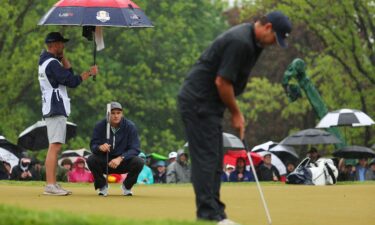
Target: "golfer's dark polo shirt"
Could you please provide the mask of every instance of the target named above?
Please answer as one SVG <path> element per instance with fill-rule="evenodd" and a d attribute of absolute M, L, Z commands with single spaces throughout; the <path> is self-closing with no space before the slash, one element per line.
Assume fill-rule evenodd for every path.
<path fill-rule="evenodd" d="M 254 28 L 252 24 L 247 23 L 235 26 L 223 33 L 215 39 L 209 48 L 205 50 L 189 73 L 180 91 L 179 96 L 180 102 L 191 103 L 199 106 L 196 110 L 200 110 L 204 113 L 222 114 L 225 109 L 225 105 L 221 100 L 215 84 L 215 80 L 216 76 L 220 76 L 232 82 L 236 97 L 243 92 L 246 86 L 249 75 L 259 56 L 262 50 L 257 44 L 255 40 Z"/>

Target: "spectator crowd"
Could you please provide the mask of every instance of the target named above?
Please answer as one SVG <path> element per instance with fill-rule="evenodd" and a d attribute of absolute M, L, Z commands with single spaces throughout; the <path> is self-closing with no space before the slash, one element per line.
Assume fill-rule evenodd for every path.
<path fill-rule="evenodd" d="M 143 159 L 145 163 L 137 179 L 137 184 L 154 184 L 177 183 L 189 183 L 191 178 L 191 172 L 189 160 L 189 155 L 182 148 L 176 152 L 170 152 L 167 160 L 155 160 L 141 152 L 138 156 Z M 0 161 L 0 180 L 40 181 L 45 179 L 45 168 L 40 161 L 28 157 L 20 158 L 18 165 L 12 167 L 7 161 Z M 375 159 L 360 158 L 356 161 L 342 159 L 338 160 L 337 167 L 339 171 L 337 181 L 360 181 L 375 180 Z M 94 182 L 93 176 L 87 165 L 85 157 L 76 157 L 73 162 L 69 157 L 61 159 L 57 171 L 57 181 L 64 182 L 83 182 L 90 183 Z M 227 164 L 223 165 L 223 170 L 221 176 L 222 182 L 251 182 L 255 181 L 253 173 L 249 165 L 246 165 L 247 158 L 242 157 L 238 157 L 235 165 Z M 279 171 L 272 163 L 272 154 L 265 154 L 261 163 L 255 168 L 259 181 L 285 181 L 285 177 L 296 169 L 295 163 L 291 162 L 285 163 L 286 169 L 286 174 L 280 175 Z M 311 160 L 312 164 L 320 157 L 316 149 L 312 148 L 307 155 Z M 121 182 L 127 177 L 119 175 L 116 182 Z"/>

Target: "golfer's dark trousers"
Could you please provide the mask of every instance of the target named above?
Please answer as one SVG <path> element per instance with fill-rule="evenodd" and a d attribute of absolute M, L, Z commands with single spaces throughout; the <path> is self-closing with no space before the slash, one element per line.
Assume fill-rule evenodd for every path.
<path fill-rule="evenodd" d="M 224 203 L 220 201 L 220 192 L 223 157 L 222 136 L 222 128 L 221 123 L 223 115 L 211 114 L 201 110 L 195 104 L 184 102 L 179 99 L 179 108 L 185 127 L 185 132 L 187 137 L 188 143 L 192 166 L 191 169 L 192 173 L 191 177 L 196 197 L 197 217 L 198 219 L 219 221 L 227 217 L 224 211 L 225 207 Z"/>
<path fill-rule="evenodd" d="M 109 174 L 113 173 L 120 174 L 128 173 L 126 178 L 124 181 L 125 188 L 131 189 L 136 182 L 139 174 L 143 170 L 144 160 L 136 156 L 128 160 L 123 160 L 119 166 L 115 169 L 108 167 L 108 172 Z M 100 156 L 93 154 L 91 154 L 87 160 L 87 164 L 93 175 L 94 179 L 94 185 L 95 189 L 103 188 L 106 184 L 106 179 L 103 174 L 106 174 L 106 170 L 107 166 L 106 157 Z"/>

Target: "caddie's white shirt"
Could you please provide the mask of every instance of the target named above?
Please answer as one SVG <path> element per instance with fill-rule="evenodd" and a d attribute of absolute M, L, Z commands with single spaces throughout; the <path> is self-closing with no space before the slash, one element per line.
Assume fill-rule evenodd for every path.
<path fill-rule="evenodd" d="M 52 96 L 53 92 L 55 92 L 57 97 L 57 101 L 63 101 L 64 108 L 67 115 L 68 117 L 70 114 L 70 99 L 68 96 L 67 90 L 66 86 L 59 84 L 58 88 L 53 88 L 47 77 L 46 73 L 46 69 L 48 65 L 51 61 L 55 60 L 61 64 L 62 67 L 63 65 L 57 59 L 53 58 L 49 58 L 41 65 L 39 67 L 39 74 L 38 79 L 39 81 L 42 94 L 42 110 L 43 116 L 44 116 L 48 115 L 51 111 L 52 103 Z"/>

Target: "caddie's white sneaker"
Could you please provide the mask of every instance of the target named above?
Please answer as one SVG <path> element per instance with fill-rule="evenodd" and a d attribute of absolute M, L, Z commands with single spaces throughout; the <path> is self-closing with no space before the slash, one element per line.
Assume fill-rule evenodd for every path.
<path fill-rule="evenodd" d="M 224 219 L 220 221 L 216 224 L 219 225 L 241 225 L 229 219 Z"/>
<path fill-rule="evenodd" d="M 64 196 L 68 195 L 68 192 L 64 190 L 59 188 L 54 184 L 49 184 L 45 186 L 45 189 L 43 193 L 45 195 Z"/>
<path fill-rule="evenodd" d="M 123 195 L 126 196 L 132 196 L 133 194 L 131 190 L 132 189 L 126 189 L 124 185 L 122 183 L 121 188 L 123 192 Z"/>
<path fill-rule="evenodd" d="M 101 196 L 105 197 L 108 196 L 108 186 L 105 185 L 105 186 L 99 189 L 98 191 L 98 195 Z"/>
<path fill-rule="evenodd" d="M 72 193 L 72 191 L 62 188 L 60 184 L 56 183 L 55 185 L 56 187 L 65 191 L 69 194 L 67 195 L 71 195 Z"/>

